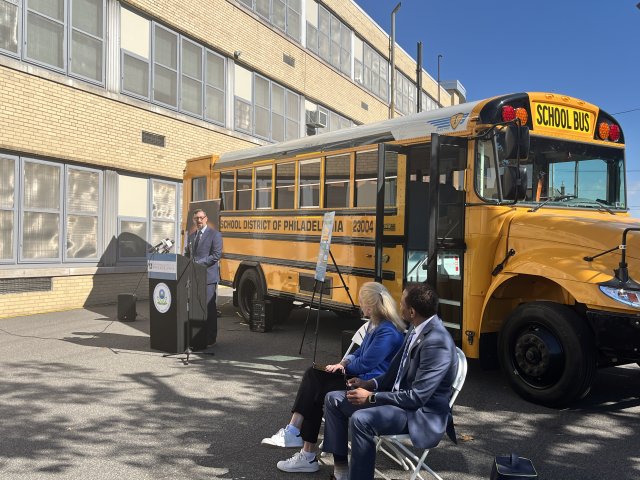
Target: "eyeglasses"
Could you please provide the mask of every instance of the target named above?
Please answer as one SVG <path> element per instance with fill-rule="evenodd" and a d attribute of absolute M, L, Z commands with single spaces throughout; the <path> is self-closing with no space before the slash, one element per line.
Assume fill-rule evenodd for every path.
<path fill-rule="evenodd" d="M 208 217 L 204 216 L 194 216 L 194 218 L 193 216 L 194 220 L 202 220 Z"/>

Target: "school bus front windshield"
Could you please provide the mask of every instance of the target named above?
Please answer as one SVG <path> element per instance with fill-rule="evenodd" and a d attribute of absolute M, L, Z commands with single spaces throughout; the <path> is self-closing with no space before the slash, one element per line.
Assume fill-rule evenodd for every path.
<path fill-rule="evenodd" d="M 528 159 L 520 160 L 519 164 L 522 180 L 522 194 L 518 199 L 519 203 L 530 203 L 569 208 L 626 209 L 624 155 L 624 149 L 543 137 L 531 136 Z M 476 188 L 480 196 L 492 203 L 500 199 L 496 180 L 495 156 L 497 151 L 497 163 L 500 176 L 505 168 L 517 166 L 514 160 L 506 161 L 502 155 L 503 135 L 498 135 L 495 140 L 479 140 L 476 158 Z"/>

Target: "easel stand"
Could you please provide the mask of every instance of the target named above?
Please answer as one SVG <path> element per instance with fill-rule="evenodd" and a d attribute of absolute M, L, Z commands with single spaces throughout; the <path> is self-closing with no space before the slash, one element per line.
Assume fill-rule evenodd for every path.
<path fill-rule="evenodd" d="M 301 355 L 310 316 L 318 286 L 320 286 L 319 300 L 316 311 L 317 313 L 316 318 L 315 339 L 313 357 L 313 362 L 315 363 L 317 348 L 319 329 L 319 324 L 323 293 L 325 289 L 325 281 L 316 279 L 315 281 L 310 304 L 306 319 L 299 351 Z M 329 250 L 331 260 L 339 276 L 342 286 L 330 287 L 328 288 L 344 288 L 354 309 L 357 308 L 356 307 L 350 294 L 349 288 L 346 284 L 331 251 Z"/>

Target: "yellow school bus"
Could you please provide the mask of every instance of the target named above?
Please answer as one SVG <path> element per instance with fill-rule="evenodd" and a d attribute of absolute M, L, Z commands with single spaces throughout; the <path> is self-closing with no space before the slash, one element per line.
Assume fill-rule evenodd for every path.
<path fill-rule="evenodd" d="M 314 276 L 324 213 L 335 211 L 331 252 L 336 264 L 329 260 L 322 307 L 344 313 L 352 310 L 360 284 L 373 280 L 382 281 L 398 299 L 403 288 L 412 282 L 430 282 L 440 294 L 440 317 L 468 357 L 479 359 L 485 365 L 500 364 L 512 387 L 525 399 L 552 406 L 563 405 L 588 394 L 597 368 L 640 361 L 640 270 L 640 222 L 629 217 L 626 199 L 624 136 L 617 120 L 591 103 L 556 93 L 516 93 L 277 144 L 187 161 L 184 180 L 185 211 L 193 200 L 220 199 L 218 224 L 224 238 L 221 282 L 235 288 L 234 298 L 243 316 L 249 316 L 255 299 L 270 299 L 278 316 L 286 315 L 294 300 L 309 303 L 315 287 Z"/>

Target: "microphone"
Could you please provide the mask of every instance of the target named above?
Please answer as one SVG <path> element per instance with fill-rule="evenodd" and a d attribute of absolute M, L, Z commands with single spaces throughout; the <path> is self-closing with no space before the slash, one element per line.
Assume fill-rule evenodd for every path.
<path fill-rule="evenodd" d="M 175 241 L 167 238 L 162 241 L 163 247 L 163 253 L 168 253 L 171 249 L 175 243 Z"/>
<path fill-rule="evenodd" d="M 165 253 L 169 252 L 175 243 L 173 240 L 166 238 L 161 241 L 150 249 L 149 251 L 159 253 L 157 252 Z"/>

